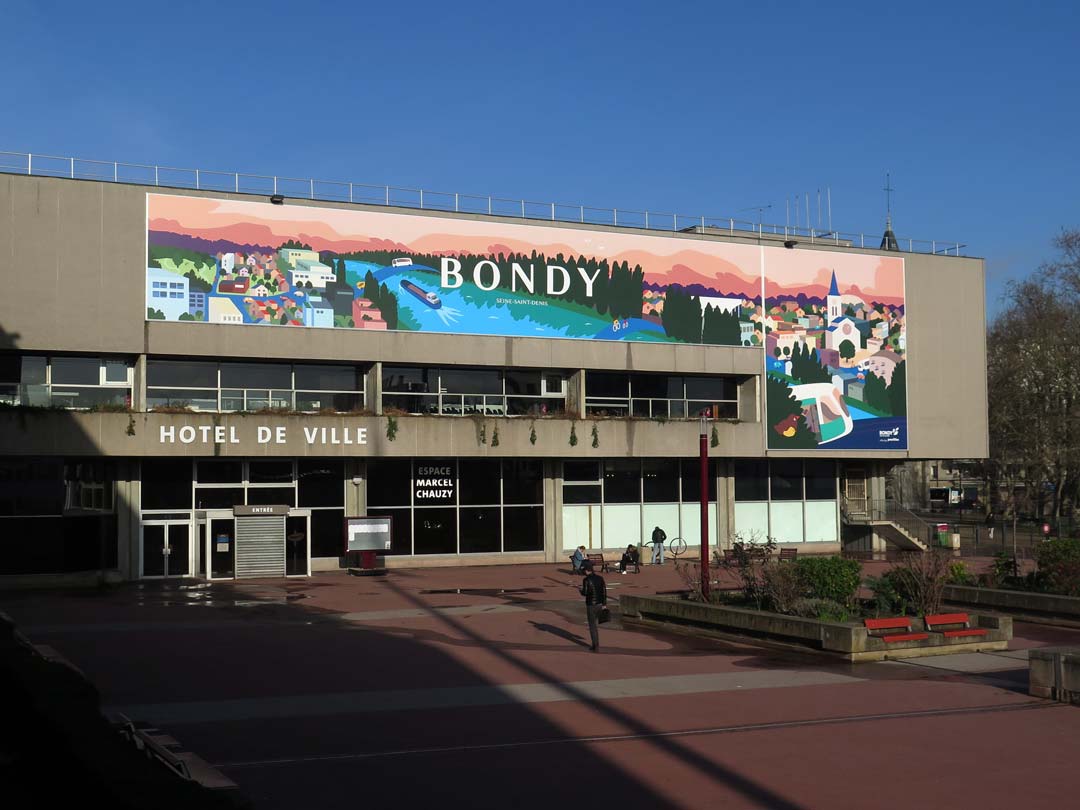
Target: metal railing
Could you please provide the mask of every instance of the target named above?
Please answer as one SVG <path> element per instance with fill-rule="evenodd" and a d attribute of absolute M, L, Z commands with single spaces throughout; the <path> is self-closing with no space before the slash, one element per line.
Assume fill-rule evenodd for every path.
<path fill-rule="evenodd" d="M 602 225 L 668 232 L 693 232 L 862 248 L 879 248 L 882 236 L 786 225 L 757 223 L 737 218 L 594 207 L 577 204 L 534 201 L 382 185 L 183 168 L 15 152 L 0 152 L 0 173 L 56 177 L 175 188 L 289 197 L 314 200 L 490 215 L 525 220 L 539 220 Z M 951 241 L 904 238 L 896 238 L 902 252 L 958 256 L 967 245 Z"/>
<path fill-rule="evenodd" d="M 934 539 L 932 526 L 905 507 L 893 500 L 860 500 L 843 497 L 841 501 L 841 514 L 844 522 L 863 525 L 878 522 L 888 522 L 897 526 L 911 537 L 930 547 L 934 545 Z"/>

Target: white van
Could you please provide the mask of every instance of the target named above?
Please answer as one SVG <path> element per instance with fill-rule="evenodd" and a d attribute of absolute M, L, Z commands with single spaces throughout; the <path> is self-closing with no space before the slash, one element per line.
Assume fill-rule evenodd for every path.
<path fill-rule="evenodd" d="M 405 267 L 413 265 L 413 260 L 408 257 L 400 257 L 392 260 L 392 267 Z"/>

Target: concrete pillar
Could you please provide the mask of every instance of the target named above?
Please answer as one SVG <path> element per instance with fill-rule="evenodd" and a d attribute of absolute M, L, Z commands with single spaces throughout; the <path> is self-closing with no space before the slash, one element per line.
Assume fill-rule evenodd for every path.
<path fill-rule="evenodd" d="M 567 380 L 567 412 L 572 416 L 584 417 L 585 413 L 585 370 L 577 370 L 570 374 Z"/>
<path fill-rule="evenodd" d="M 752 422 L 756 423 L 762 421 L 762 411 L 760 391 L 761 378 L 758 374 L 744 379 L 738 386 L 737 392 L 739 413 L 739 420 L 745 422 Z"/>
<path fill-rule="evenodd" d="M 717 475 L 716 487 L 717 491 L 717 549 L 731 548 L 733 535 L 735 531 L 735 503 L 734 490 L 735 486 L 734 463 L 731 459 L 716 459 Z"/>
<path fill-rule="evenodd" d="M 375 362 L 367 372 L 365 376 L 365 405 L 366 409 L 377 415 L 382 415 L 383 411 L 382 406 L 382 362 Z"/>
<path fill-rule="evenodd" d="M 545 561 L 550 562 L 559 562 L 562 556 L 563 538 L 562 513 L 562 494 L 563 490 L 562 465 L 561 460 L 545 460 L 543 464 L 544 476 L 544 516 L 545 536 L 544 541 Z"/>
<path fill-rule="evenodd" d="M 140 509 L 141 492 L 140 465 L 136 459 L 128 459 L 117 462 L 117 473 L 115 501 L 117 524 L 118 557 L 117 562 L 122 578 L 126 580 L 134 580 L 139 577 Z"/>
<path fill-rule="evenodd" d="M 147 411 L 146 382 L 147 357 L 144 353 L 137 356 L 134 366 L 133 377 L 132 402 L 131 407 L 133 411 Z"/>

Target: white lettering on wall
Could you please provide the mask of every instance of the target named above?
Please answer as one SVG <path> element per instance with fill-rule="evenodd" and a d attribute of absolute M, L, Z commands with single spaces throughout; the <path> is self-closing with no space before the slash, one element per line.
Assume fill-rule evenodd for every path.
<path fill-rule="evenodd" d="M 441 287 L 445 289 L 453 289 L 461 286 L 463 282 L 461 274 L 461 261 L 450 257 L 443 257 L 441 260 Z M 451 276 L 455 279 L 453 284 L 449 280 Z"/>

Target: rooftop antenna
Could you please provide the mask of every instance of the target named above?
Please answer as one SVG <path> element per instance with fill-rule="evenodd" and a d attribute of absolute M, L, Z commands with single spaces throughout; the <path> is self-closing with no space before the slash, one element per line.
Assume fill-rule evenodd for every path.
<path fill-rule="evenodd" d="M 762 215 L 764 210 L 768 210 L 772 208 L 772 204 L 761 206 L 751 206 L 740 210 L 740 212 L 756 210 L 758 213 L 758 226 L 760 231 L 762 224 Z"/>
<path fill-rule="evenodd" d="M 831 187 L 827 187 L 826 191 L 827 195 L 828 228 L 829 229 L 829 233 L 833 233 L 831 210 Z"/>

